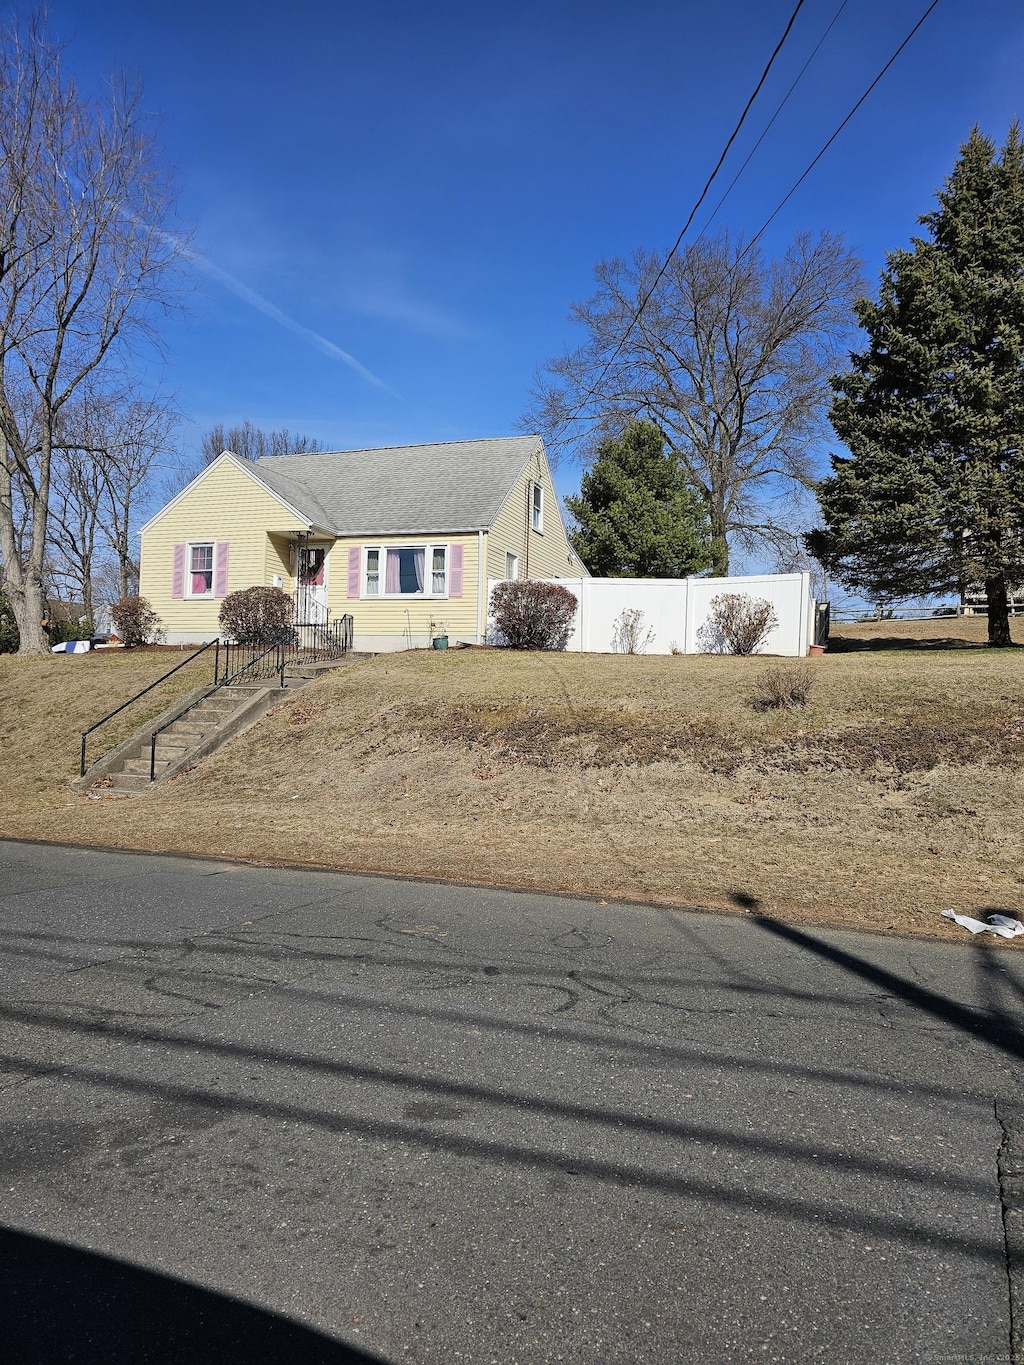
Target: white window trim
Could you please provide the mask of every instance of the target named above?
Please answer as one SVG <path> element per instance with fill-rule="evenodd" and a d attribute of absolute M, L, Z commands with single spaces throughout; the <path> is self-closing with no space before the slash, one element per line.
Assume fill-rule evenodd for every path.
<path fill-rule="evenodd" d="M 426 543 L 404 542 L 389 544 L 371 544 L 363 546 L 361 569 L 360 600 L 375 601 L 446 600 L 450 597 L 451 574 L 451 542 L 434 541 Z M 386 578 L 386 553 L 390 550 L 398 551 L 405 549 L 424 549 L 426 553 L 426 575 L 432 583 L 432 559 L 434 550 L 443 549 L 445 554 L 445 591 L 441 593 L 426 591 L 410 593 L 388 593 L 383 589 Z M 376 593 L 367 593 L 367 566 L 369 553 L 378 552 L 378 578 L 380 590 Z"/>
<path fill-rule="evenodd" d="M 184 595 L 185 600 L 204 601 L 215 600 L 216 556 L 216 541 L 203 540 L 194 542 L 186 541 L 185 546 L 184 585 Z M 195 548 L 209 546 L 211 550 L 211 570 L 210 591 L 205 593 L 195 593 L 192 589 L 192 552 Z"/>
<path fill-rule="evenodd" d="M 507 551 L 506 556 L 505 577 L 507 581 L 514 581 L 519 579 L 519 567 L 520 557 L 518 553 Z M 514 569 L 514 573 L 509 573 L 510 566 Z"/>

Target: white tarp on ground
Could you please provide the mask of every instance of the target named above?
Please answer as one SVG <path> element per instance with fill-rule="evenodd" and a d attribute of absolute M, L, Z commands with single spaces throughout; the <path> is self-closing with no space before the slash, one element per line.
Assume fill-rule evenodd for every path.
<path fill-rule="evenodd" d="M 813 641 L 815 605 L 811 597 L 808 573 L 712 578 L 654 579 L 598 578 L 556 580 L 576 595 L 579 605 L 567 651 L 616 653 L 616 628 L 623 611 L 643 611 L 641 638 L 653 631 L 644 653 L 669 654 L 675 649 L 685 654 L 722 652 L 722 643 L 711 634 L 708 623 L 711 600 L 726 592 L 767 600 L 773 605 L 779 622 L 757 652 L 764 654 L 803 656 Z M 499 580 L 489 580 L 491 591 Z"/>

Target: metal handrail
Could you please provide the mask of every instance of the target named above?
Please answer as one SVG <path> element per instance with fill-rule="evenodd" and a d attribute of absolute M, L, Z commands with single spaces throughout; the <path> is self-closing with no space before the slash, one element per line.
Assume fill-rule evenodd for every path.
<path fill-rule="evenodd" d="M 218 690 L 242 675 L 274 651 L 280 651 L 278 663 L 274 669 L 280 673 L 280 686 L 284 688 L 285 658 L 284 646 L 277 642 L 252 658 L 240 669 L 218 681 L 218 673 L 219 669 L 215 669 L 214 692 Z M 150 759 L 149 778 L 150 782 L 155 781 L 155 755 L 158 736 L 190 711 L 207 699 L 208 694 L 180 712 L 150 734 Z M 229 646 L 225 641 L 225 658 L 230 659 Z M 217 658 L 219 664 L 219 648 Z"/>
<path fill-rule="evenodd" d="M 170 677 L 212 647 L 215 648 L 215 681 L 218 673 L 220 637 L 203 645 L 187 658 L 90 727 L 81 733 L 80 776 L 84 776 L 86 772 L 87 737 L 92 733 Z"/>
<path fill-rule="evenodd" d="M 250 658 L 243 667 L 215 682 L 217 688 L 222 687 L 240 677 L 272 653 L 278 651 L 280 656 L 274 670 L 280 674 L 280 686 L 284 687 L 286 651 L 283 643 L 279 641 L 264 649 L 261 653 Z M 230 658 L 227 644 L 225 650 L 226 660 Z"/>

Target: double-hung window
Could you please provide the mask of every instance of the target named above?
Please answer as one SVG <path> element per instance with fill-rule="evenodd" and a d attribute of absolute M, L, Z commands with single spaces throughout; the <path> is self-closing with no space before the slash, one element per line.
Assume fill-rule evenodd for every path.
<path fill-rule="evenodd" d="M 533 531 L 543 533 L 543 486 L 535 481 L 532 486 L 531 523 Z"/>
<path fill-rule="evenodd" d="M 367 597 L 396 597 L 418 595 L 430 597 L 444 597 L 448 595 L 449 580 L 448 565 L 449 548 L 445 543 L 432 545 L 367 547 L 365 551 L 363 586 L 363 595 Z"/>
<path fill-rule="evenodd" d="M 186 594 L 191 598 L 213 596 L 214 565 L 214 543 L 193 543 L 188 546 L 188 562 L 186 586 Z"/>

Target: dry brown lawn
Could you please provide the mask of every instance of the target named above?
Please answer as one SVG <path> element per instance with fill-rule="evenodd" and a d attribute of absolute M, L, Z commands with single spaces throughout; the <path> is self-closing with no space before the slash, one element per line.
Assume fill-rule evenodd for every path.
<path fill-rule="evenodd" d="M 142 798 L 112 799 L 71 793 L 80 729 L 171 663 L 166 653 L 0 660 L 0 831 L 3 835 L 365 870 L 731 910 L 761 909 L 804 921 L 967 938 L 938 917 L 940 908 L 1021 912 L 1024 901 L 1021 830 L 1024 657 L 1014 652 L 925 647 L 833 654 L 811 661 L 515 654 L 489 650 L 407 653 L 353 664 L 310 685 L 200 767 Z M 758 712 L 749 702 L 755 684 L 769 666 L 812 669 L 811 703 L 803 710 Z M 204 679 L 179 675 L 181 689 Z"/>

